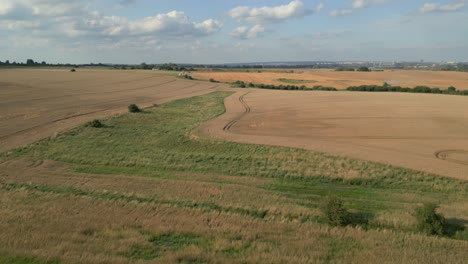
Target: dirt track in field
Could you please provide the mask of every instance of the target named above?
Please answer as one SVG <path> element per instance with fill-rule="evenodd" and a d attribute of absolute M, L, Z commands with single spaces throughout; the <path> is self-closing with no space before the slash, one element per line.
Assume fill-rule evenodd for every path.
<path fill-rule="evenodd" d="M 34 142 L 40 139 L 52 136 L 56 133 L 81 124 L 96 118 L 102 118 L 127 111 L 127 106 L 132 103 L 145 107 L 177 99 L 204 94 L 215 91 L 224 85 L 204 82 L 189 81 L 159 74 L 151 71 L 80 70 L 73 72 L 67 70 L 45 69 L 16 69 L 14 70 L 0 70 L 0 152 L 5 151 Z"/>
<path fill-rule="evenodd" d="M 219 81 L 231 83 L 240 80 L 248 83 L 263 84 L 285 85 L 289 84 L 278 80 L 282 78 L 296 80 L 310 80 L 310 83 L 298 83 L 299 86 L 303 85 L 310 87 L 315 85 L 330 86 L 340 89 L 344 89 L 350 86 L 367 85 L 382 85 L 384 81 L 394 86 L 411 87 L 422 85 L 444 89 L 448 87 L 453 86 L 460 90 L 468 90 L 468 73 L 462 72 L 425 71 L 407 70 L 390 70 L 383 72 L 339 72 L 332 70 L 325 70 L 295 69 L 294 73 L 265 71 L 259 72 L 196 72 L 192 75 L 199 79 L 209 80 L 211 78 Z"/>
<path fill-rule="evenodd" d="M 468 97 L 424 94 L 384 93 L 321 92 L 285 91 L 251 89 L 239 89 L 236 94 L 226 99 L 227 114 L 205 124 L 199 130 L 214 137 L 238 142 L 295 147 L 379 162 L 427 172 L 461 179 L 468 180 Z"/>

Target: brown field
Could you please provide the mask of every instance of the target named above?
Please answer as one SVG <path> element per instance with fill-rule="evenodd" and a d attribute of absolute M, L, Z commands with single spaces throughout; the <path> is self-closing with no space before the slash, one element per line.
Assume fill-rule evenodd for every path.
<path fill-rule="evenodd" d="M 205 132 L 216 137 L 239 142 L 295 147 L 379 162 L 466 180 L 468 179 L 468 97 L 422 94 L 380 93 L 332 92 L 295 92 L 254 89 L 243 89 L 226 100 L 228 113 L 210 122 L 203 127 Z"/>
<path fill-rule="evenodd" d="M 308 87 L 318 85 L 335 87 L 339 89 L 344 89 L 350 86 L 367 85 L 381 85 L 386 82 L 392 85 L 406 87 L 413 87 L 423 85 L 435 88 L 436 87 L 443 89 L 453 86 L 460 90 L 468 90 L 468 73 L 460 72 L 427 71 L 405 70 L 388 70 L 384 72 L 339 72 L 332 70 L 315 70 L 305 69 L 303 70 L 294 70 L 294 73 L 290 73 L 273 71 L 251 72 L 196 72 L 192 75 L 198 79 L 208 80 L 211 78 L 219 81 L 231 83 L 240 80 L 246 82 L 251 82 L 257 84 L 266 84 L 283 85 L 288 84 L 277 80 L 283 78 L 297 80 L 309 80 L 313 83 L 302 83 L 297 85 L 304 85 Z"/>
<path fill-rule="evenodd" d="M 145 107 L 181 98 L 204 94 L 216 90 L 220 85 L 203 82 L 194 82 L 163 75 L 150 71 L 135 71 L 85 70 L 79 69 L 75 72 L 54 69 L 44 70 L 0 70 L 0 152 L 30 143 L 91 120 L 125 112 L 128 105 L 132 103 Z"/>

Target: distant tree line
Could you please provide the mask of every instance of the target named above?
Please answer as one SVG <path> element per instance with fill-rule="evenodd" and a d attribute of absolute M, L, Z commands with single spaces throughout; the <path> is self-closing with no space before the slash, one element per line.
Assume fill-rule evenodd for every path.
<path fill-rule="evenodd" d="M 232 84 L 233 87 L 242 88 L 257 88 L 264 89 L 285 90 L 314 90 L 333 91 L 337 91 L 337 89 L 333 87 L 327 87 L 318 85 L 311 88 L 309 88 L 304 85 L 300 86 L 294 85 L 282 85 L 262 84 L 246 83 L 242 81 L 237 81 Z"/>
<path fill-rule="evenodd" d="M 334 70 L 337 71 L 356 71 L 365 72 L 369 72 L 371 71 L 368 67 L 364 66 L 362 66 L 357 68 L 351 67 L 338 67 Z"/>
<path fill-rule="evenodd" d="M 424 93 L 443 94 L 466 95 L 468 95 L 468 90 L 458 90 L 452 86 L 445 89 L 436 88 L 432 88 L 425 86 L 417 86 L 413 88 L 394 86 L 389 85 L 385 82 L 382 86 L 376 85 L 370 85 L 352 86 L 347 88 L 348 91 L 352 91 L 375 92 L 396 92 L 419 93 Z"/>
<path fill-rule="evenodd" d="M 383 85 L 371 85 L 351 86 L 346 89 L 347 91 L 370 92 L 395 92 L 418 93 L 447 94 L 454 95 L 468 95 L 468 90 L 458 90 L 455 87 L 451 86 L 446 89 L 435 88 L 431 88 L 427 86 L 417 86 L 413 88 L 397 86 L 392 86 L 385 82 Z M 286 90 L 301 90 L 318 91 L 316 90 L 325 91 L 338 91 L 338 89 L 334 87 L 330 87 L 318 85 L 309 88 L 304 85 L 300 86 L 292 85 L 283 85 L 261 84 L 255 84 L 251 82 L 247 83 L 243 81 L 237 81 L 232 83 L 232 87 L 239 88 L 258 88 L 263 89 Z M 211 80 L 209 81 L 213 82 L 216 80 Z"/>
<path fill-rule="evenodd" d="M 26 66 L 30 67 L 35 66 L 47 66 L 51 64 L 47 64 L 45 61 L 39 62 L 37 62 L 32 59 L 27 59 L 27 61 L 25 62 L 17 62 L 15 61 L 11 62 L 8 60 L 7 60 L 4 62 L 0 61 L 0 66 Z"/>
<path fill-rule="evenodd" d="M 464 63 L 460 63 L 456 65 L 444 65 L 439 67 L 439 70 L 444 71 L 457 71 L 468 72 L 468 64 Z"/>
<path fill-rule="evenodd" d="M 55 64 L 44 61 L 38 62 L 40 61 L 35 61 L 32 59 L 27 59 L 26 62 L 19 62 L 7 60 L 5 61 L 0 61 L 0 67 L 73 67 L 77 68 L 82 67 L 102 67 L 107 66 L 107 65 L 100 63 L 94 64 L 96 63 L 82 64 L 72 64 L 68 63 L 64 64 L 59 63 Z"/>

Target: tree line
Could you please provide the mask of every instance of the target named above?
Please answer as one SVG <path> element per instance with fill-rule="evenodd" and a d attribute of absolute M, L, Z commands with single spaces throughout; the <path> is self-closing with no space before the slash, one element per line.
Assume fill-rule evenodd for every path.
<path fill-rule="evenodd" d="M 374 92 L 397 92 L 418 93 L 422 93 L 443 94 L 464 95 L 468 95 L 468 90 L 457 90 L 455 87 L 451 86 L 446 89 L 435 88 L 431 88 L 427 86 L 417 86 L 413 88 L 397 86 L 392 86 L 385 83 L 381 86 L 377 85 L 370 85 L 352 86 L 347 88 L 346 90 L 351 91 Z"/>
<path fill-rule="evenodd" d="M 283 85 L 261 84 L 255 84 L 251 82 L 247 83 L 246 83 L 242 81 L 237 81 L 232 84 L 233 87 L 240 88 L 256 88 L 265 89 L 286 90 L 312 90 L 333 91 L 337 91 L 337 89 L 333 87 L 327 87 L 318 85 L 314 86 L 311 88 L 309 88 L 304 85 L 300 86 L 294 85 Z"/>
<path fill-rule="evenodd" d="M 417 86 L 413 88 L 397 86 L 392 86 L 385 82 L 383 85 L 369 85 L 351 86 L 346 89 L 348 91 L 371 92 L 395 92 L 418 93 L 445 94 L 456 95 L 468 95 L 468 90 L 458 90 L 455 87 L 451 86 L 446 89 L 433 88 L 426 86 Z M 231 84 L 233 88 L 258 88 L 263 89 L 286 90 L 298 90 L 321 91 L 338 91 L 338 89 L 334 87 L 330 87 L 318 85 L 314 86 L 310 88 L 304 85 L 300 86 L 294 85 L 284 85 L 262 84 L 256 84 L 251 82 L 247 83 L 239 80 Z M 219 82 L 213 79 L 210 79 L 211 82 Z"/>

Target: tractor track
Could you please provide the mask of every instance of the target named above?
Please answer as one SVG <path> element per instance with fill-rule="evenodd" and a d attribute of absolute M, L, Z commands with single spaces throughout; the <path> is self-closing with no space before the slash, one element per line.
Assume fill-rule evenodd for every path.
<path fill-rule="evenodd" d="M 234 125 L 243 117 L 251 112 L 251 109 L 249 105 L 245 102 L 244 97 L 250 93 L 251 92 L 248 92 L 239 97 L 239 101 L 243 106 L 245 108 L 244 112 L 237 117 L 226 124 L 223 128 L 224 131 L 230 131 L 230 130 L 232 127 Z"/>
<path fill-rule="evenodd" d="M 468 165 L 468 151 L 464 150 L 460 150 L 450 149 L 448 150 L 443 150 L 435 152 L 434 154 L 438 159 L 447 161 L 463 165 Z M 463 155 L 465 159 L 453 158 L 453 154 Z"/>

